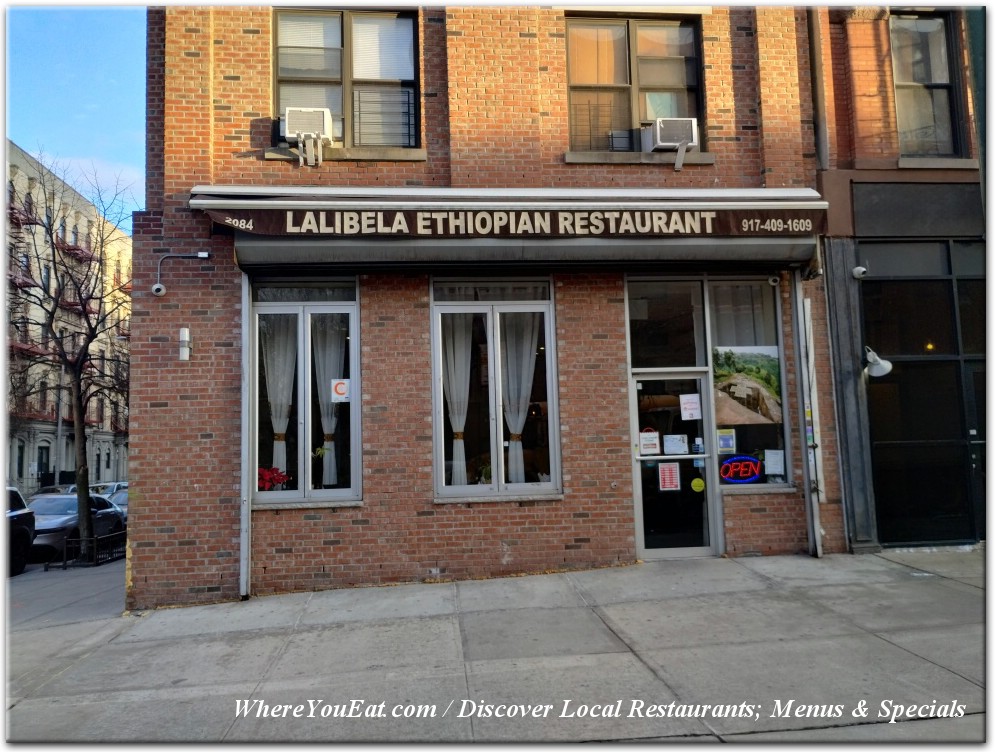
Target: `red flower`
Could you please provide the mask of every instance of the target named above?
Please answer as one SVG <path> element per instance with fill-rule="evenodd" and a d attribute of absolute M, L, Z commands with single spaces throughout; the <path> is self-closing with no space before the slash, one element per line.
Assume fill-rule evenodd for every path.
<path fill-rule="evenodd" d="M 263 491 L 267 491 L 290 480 L 290 476 L 284 473 L 275 467 L 268 468 L 258 467 L 258 490 Z"/>

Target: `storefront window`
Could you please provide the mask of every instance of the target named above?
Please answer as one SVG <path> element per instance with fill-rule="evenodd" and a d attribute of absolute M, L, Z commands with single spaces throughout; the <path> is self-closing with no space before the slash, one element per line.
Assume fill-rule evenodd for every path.
<path fill-rule="evenodd" d="M 255 417 L 257 482 L 256 499 L 260 501 L 329 501 L 360 498 L 358 456 L 353 447 L 359 447 L 358 369 L 352 368 L 356 360 L 356 316 L 354 287 L 335 288 L 263 288 L 255 291 L 256 377 Z"/>
<path fill-rule="evenodd" d="M 927 356 L 951 355 L 957 352 L 957 337 L 954 324 L 952 289 L 950 283 L 944 280 L 891 280 L 887 281 L 865 280 L 861 285 L 864 315 L 864 326 L 867 340 L 877 352 L 890 355 Z"/>
<path fill-rule="evenodd" d="M 633 281 L 629 283 L 628 300 L 632 367 L 637 368 L 658 368 L 704 366 L 706 362 L 706 350 L 704 344 L 704 324 L 701 282 L 669 282 Z"/>
<path fill-rule="evenodd" d="M 719 474 L 723 485 L 787 483 L 789 477 L 782 406 L 782 357 L 779 313 L 775 290 L 766 280 L 698 281 L 630 279 L 627 290 L 631 368 L 635 369 L 669 371 L 700 370 L 705 376 L 710 351 Z"/>
<path fill-rule="evenodd" d="M 764 281 L 750 282 L 717 282 L 709 285 L 710 333 L 712 352 L 715 408 L 720 476 L 722 484 L 763 483 L 785 483 L 787 478 L 782 409 L 782 383 L 778 317 L 774 289 Z M 763 472 L 743 476 L 725 468 L 734 466 L 736 457 L 742 467 L 744 457 L 760 461 Z"/>
<path fill-rule="evenodd" d="M 437 490 L 440 496 L 485 496 L 556 491 L 559 487 L 557 455 L 556 416 L 552 346 L 552 312 L 548 283 L 435 283 L 434 294 L 436 367 L 441 375 L 436 399 L 436 426 Z"/>

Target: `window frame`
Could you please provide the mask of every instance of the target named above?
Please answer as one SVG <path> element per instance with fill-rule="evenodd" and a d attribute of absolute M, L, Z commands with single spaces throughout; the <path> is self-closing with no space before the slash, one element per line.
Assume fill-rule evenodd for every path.
<path fill-rule="evenodd" d="M 706 132 L 705 122 L 704 71 L 702 56 L 703 45 L 701 21 L 699 17 L 669 16 L 654 17 L 638 16 L 621 16 L 614 17 L 574 15 L 566 18 L 567 66 L 567 90 L 569 129 L 569 149 L 574 152 L 596 152 L 600 151 L 641 152 L 639 128 L 652 124 L 653 120 L 643 120 L 640 115 L 640 98 L 644 91 L 658 90 L 674 87 L 642 86 L 639 77 L 638 30 L 642 27 L 650 28 L 671 27 L 689 27 L 693 34 L 695 82 L 684 86 L 685 97 L 693 93 L 696 103 L 696 111 L 685 116 L 698 119 L 699 140 L 703 141 Z M 625 41 L 627 82 L 623 84 L 574 84 L 570 79 L 571 62 L 573 54 L 570 43 L 571 28 L 577 26 L 623 26 L 625 31 Z M 575 91 L 612 91 L 626 91 L 629 107 L 628 148 L 618 148 L 625 145 L 616 143 L 613 136 L 608 136 L 608 149 L 588 148 L 579 148 L 574 136 L 575 124 L 573 109 L 573 95 Z"/>
<path fill-rule="evenodd" d="M 466 280 L 436 278 L 431 281 L 431 343 L 433 378 L 432 410 L 433 438 L 433 472 L 436 503 L 495 502 L 561 498 L 563 493 L 559 420 L 554 287 L 550 279 L 484 279 Z M 492 463 L 491 484 L 446 485 L 445 471 L 448 416 L 443 384 L 442 339 L 442 315 L 453 313 L 480 314 L 486 316 L 488 377 L 487 390 L 490 426 L 489 433 Z M 545 348 L 548 447 L 550 481 L 515 483 L 500 481 L 504 464 L 504 440 L 505 424 L 502 397 L 499 323 L 501 315 L 518 312 L 543 312 L 543 332 Z M 548 286 L 548 298 L 541 300 L 519 300 L 503 298 L 499 300 L 452 301 L 436 300 L 435 286 L 463 284 L 478 286 L 541 283 Z"/>
<path fill-rule="evenodd" d="M 962 51 L 962 46 L 958 41 L 955 31 L 957 15 L 953 13 L 907 10 L 892 10 L 889 16 L 888 23 L 890 53 L 889 58 L 892 68 L 892 80 L 895 102 L 895 114 L 900 156 L 904 158 L 962 158 L 967 156 L 967 142 L 964 131 L 965 109 L 962 88 L 963 83 L 958 66 L 954 64 Z M 895 59 L 895 28 L 894 23 L 895 19 L 904 20 L 937 19 L 943 22 L 946 58 L 944 62 L 948 79 L 947 83 L 937 82 L 922 83 L 898 80 L 898 66 Z M 947 92 L 948 103 L 947 114 L 949 118 L 951 137 L 951 153 L 938 153 L 918 151 L 906 151 L 903 145 L 899 123 L 900 99 L 898 95 L 900 90 L 923 90 L 927 91 L 942 90 Z M 936 125 L 936 118 L 931 121 Z"/>
<path fill-rule="evenodd" d="M 777 353 L 781 418 L 779 435 L 782 443 L 780 449 L 783 453 L 783 476 L 783 480 L 767 480 L 766 463 L 764 459 L 764 482 L 740 484 L 723 482 L 720 476 L 720 489 L 723 493 L 739 491 L 748 493 L 755 489 L 777 489 L 794 486 L 794 470 L 804 459 L 794 457 L 793 437 L 789 396 L 789 379 L 791 375 L 787 368 L 784 312 L 778 287 L 769 285 L 768 279 L 749 276 L 733 277 L 710 277 L 703 280 L 708 372 L 711 380 L 712 399 L 716 433 L 714 438 L 717 455 L 717 466 L 721 466 L 719 451 L 718 431 L 728 426 L 720 426 L 715 405 L 715 380 L 716 366 L 713 355 L 721 348 L 735 347 L 730 345 L 721 345 L 716 342 L 716 325 L 713 319 L 714 308 L 716 304 L 714 288 L 733 285 L 747 285 L 755 287 L 764 294 L 769 294 L 772 309 L 775 345 L 750 345 L 746 347 L 777 347 Z"/>
<path fill-rule="evenodd" d="M 362 431 L 359 303 L 357 286 L 355 298 L 350 301 L 333 301 L 251 302 L 249 348 L 250 385 L 247 396 L 250 425 L 248 435 L 249 495 L 254 509 L 335 506 L 359 506 L 362 502 Z M 261 380 L 259 376 L 262 357 L 259 332 L 259 318 L 261 314 L 293 314 L 297 316 L 297 365 L 295 369 L 294 386 L 297 409 L 298 432 L 311 430 L 315 420 L 320 420 L 316 413 L 311 382 L 313 359 L 311 339 L 311 316 L 325 314 L 347 314 L 349 323 L 347 344 L 350 386 L 349 412 L 350 442 L 349 468 L 351 483 L 349 487 L 332 489 L 313 489 L 312 484 L 310 441 L 297 440 L 297 468 L 305 468 L 296 490 L 260 491 L 257 485 L 257 472 L 259 461 Z M 314 285 L 300 284 L 291 285 L 258 283 L 252 287 L 285 287 L 304 288 Z"/>
<path fill-rule="evenodd" d="M 286 107 L 281 103 L 281 86 L 285 83 L 314 83 L 341 87 L 342 113 L 332 113 L 333 121 L 340 120 L 342 132 L 342 141 L 334 140 L 332 145 L 347 148 L 401 149 L 412 150 L 421 148 L 421 84 L 420 79 L 419 20 L 417 11 L 356 11 L 344 9 L 279 9 L 274 9 L 272 33 L 273 58 L 272 63 L 274 119 L 283 122 Z M 341 44 L 340 76 L 310 77 L 280 76 L 279 34 L 281 17 L 333 16 L 340 17 Z M 407 19 L 411 22 L 412 79 L 356 79 L 353 74 L 353 21 L 356 17 Z M 358 90 L 372 87 L 379 89 L 410 91 L 411 101 L 410 143 L 404 144 L 363 144 L 357 136 L 355 125 L 354 96 Z"/>
<path fill-rule="evenodd" d="M 780 383 L 780 403 L 782 414 L 780 435 L 784 457 L 784 481 L 767 481 L 766 472 L 762 482 L 740 484 L 719 482 L 719 492 L 723 494 L 746 494 L 779 490 L 795 487 L 794 473 L 804 459 L 796 456 L 791 404 L 790 373 L 787 367 L 785 336 L 785 312 L 777 288 L 769 285 L 768 278 L 751 275 L 693 276 L 665 277 L 633 274 L 626 277 L 626 336 L 630 374 L 637 379 L 642 374 L 678 375 L 696 373 L 708 382 L 710 409 L 713 415 L 713 427 L 715 431 L 710 441 L 715 451 L 716 472 L 721 467 L 721 456 L 719 452 L 718 430 L 723 427 L 719 423 L 715 403 L 715 365 L 713 356 L 716 348 L 713 314 L 714 303 L 713 287 L 725 285 L 755 285 L 759 290 L 771 291 Z M 694 337 L 696 350 L 694 363 L 661 365 L 653 364 L 634 366 L 630 289 L 633 284 L 668 284 L 694 282 L 699 286 L 702 321 L 700 329 L 696 324 Z"/>

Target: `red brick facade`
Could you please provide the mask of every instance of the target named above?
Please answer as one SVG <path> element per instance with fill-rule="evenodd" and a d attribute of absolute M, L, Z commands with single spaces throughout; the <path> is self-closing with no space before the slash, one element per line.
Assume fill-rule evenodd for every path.
<path fill-rule="evenodd" d="M 213 234 L 210 218 L 188 206 L 194 185 L 321 186 L 489 188 L 619 188 L 813 188 L 816 171 L 806 9 L 717 7 L 701 17 L 707 149 L 715 164 L 686 164 L 681 171 L 650 164 L 568 164 L 562 156 L 569 150 L 565 12 L 546 8 L 454 8 L 423 10 L 418 25 L 422 161 L 327 160 L 318 168 L 303 169 L 294 161 L 265 159 L 273 128 L 272 8 L 167 6 L 149 9 L 148 146 L 147 210 L 135 220 L 131 416 L 131 510 L 128 605 L 132 608 L 238 599 L 242 499 L 243 284 L 230 237 Z M 460 578 L 631 563 L 636 557 L 623 272 L 554 271 L 563 495 L 547 501 L 436 503 L 433 498 L 433 427 L 424 396 L 432 391 L 429 275 L 374 272 L 358 276 L 363 404 L 362 505 L 357 507 L 263 510 L 251 512 L 250 594 L 441 578 Z M 791 490 L 723 495 L 725 551 L 730 555 L 808 551 L 807 517 L 798 457 L 793 301 L 789 274 L 781 283 L 786 373 L 785 404 L 791 403 L 795 477 Z M 846 551 L 829 358 L 817 359 L 824 483 L 819 496 L 824 551 Z M 803 296 L 811 300 L 816 352 L 827 353 L 826 304 L 819 279 L 804 284 Z M 893 148 L 866 124 L 889 113 L 859 111 L 852 126 L 857 151 Z M 192 329 L 194 357 L 178 362 L 175 335 L 181 326 Z M 160 269 L 169 293 L 160 299 L 149 292 Z M 209 250 L 208 260 L 163 258 L 162 253 L 188 254 Z M 823 11 L 824 50 L 837 43 Z M 844 82 L 830 77 L 838 102 Z M 860 74 L 856 50 L 851 61 L 858 86 Z"/>

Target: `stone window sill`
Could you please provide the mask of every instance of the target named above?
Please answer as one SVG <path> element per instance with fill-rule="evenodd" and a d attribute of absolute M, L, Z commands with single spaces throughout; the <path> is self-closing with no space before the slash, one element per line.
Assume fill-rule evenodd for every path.
<path fill-rule="evenodd" d="M 595 152 L 574 152 L 565 152 L 564 156 L 566 164 L 642 164 L 675 165 L 678 152 Z M 685 153 L 683 163 L 687 165 L 713 165 L 715 161 L 715 154 L 697 151 L 690 151 Z"/>
<path fill-rule="evenodd" d="M 898 163 L 899 169 L 953 169 L 978 170 L 980 166 L 979 160 L 967 158 L 943 158 L 921 157 L 900 157 Z"/>
<path fill-rule="evenodd" d="M 251 505 L 251 511 L 261 511 L 303 509 L 331 508 L 348 507 L 362 507 L 364 503 L 360 500 L 344 500 L 285 501 L 279 502 L 275 501 L 267 502 L 254 501 Z"/>
<path fill-rule="evenodd" d="M 386 162 L 427 161 L 427 149 L 422 149 L 394 147 L 358 148 L 336 148 L 324 146 L 322 156 L 323 161 L 381 161 Z M 299 162 L 299 152 L 296 147 L 284 146 L 266 148 L 263 159 L 271 160 Z"/>
<path fill-rule="evenodd" d="M 434 504 L 470 504 L 493 503 L 550 502 L 562 501 L 564 497 L 562 493 L 553 493 L 549 494 L 529 494 L 501 496 L 502 495 L 484 496 L 438 497 L 434 499 Z"/>
<path fill-rule="evenodd" d="M 725 495 L 749 495 L 772 494 L 793 494 L 799 491 L 798 487 L 792 484 L 751 484 L 747 485 L 720 485 L 720 492 Z"/>

